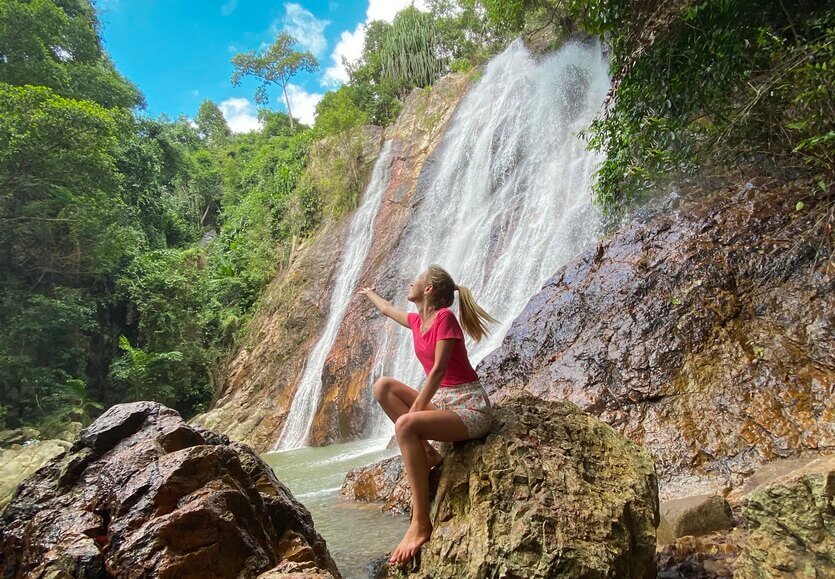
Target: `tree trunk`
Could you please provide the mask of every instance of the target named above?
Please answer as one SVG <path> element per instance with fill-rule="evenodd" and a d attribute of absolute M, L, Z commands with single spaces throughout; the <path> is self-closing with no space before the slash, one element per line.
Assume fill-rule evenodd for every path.
<path fill-rule="evenodd" d="M 284 96 L 291 127 L 291 131 L 294 131 L 294 123 L 291 110 L 288 96 L 286 90 L 286 84 L 282 84 L 282 88 Z"/>

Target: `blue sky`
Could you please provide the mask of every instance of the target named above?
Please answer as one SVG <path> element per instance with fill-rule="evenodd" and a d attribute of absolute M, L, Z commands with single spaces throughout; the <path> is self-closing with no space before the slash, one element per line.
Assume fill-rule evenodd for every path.
<path fill-rule="evenodd" d="M 375 19 L 392 20 L 397 11 L 410 4 L 412 0 L 296 0 L 96 0 L 105 48 L 121 73 L 136 84 L 145 95 L 148 113 L 155 117 L 163 113 L 174 119 L 182 114 L 193 117 L 202 101 L 209 98 L 219 105 L 232 129 L 241 132 L 258 128 L 253 95 L 258 82 L 245 79 L 239 88 L 229 82 L 232 71 L 230 60 L 235 53 L 267 47 L 281 30 L 289 31 L 299 42 L 299 48 L 309 50 L 320 60 L 319 72 L 295 76 L 288 90 L 293 116 L 312 124 L 316 104 L 323 94 L 347 80 L 341 58 L 354 60 L 361 54 L 364 38 L 363 24 Z M 280 87 L 270 87 L 270 109 L 286 111 Z M 423 9 L 423 1 L 417 0 L 414 4 Z"/>

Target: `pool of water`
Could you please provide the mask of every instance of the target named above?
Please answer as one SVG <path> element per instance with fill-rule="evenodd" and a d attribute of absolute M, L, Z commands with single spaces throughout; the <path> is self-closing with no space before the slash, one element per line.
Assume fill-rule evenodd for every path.
<path fill-rule="evenodd" d="M 394 549 L 408 528 L 408 517 L 382 513 L 380 504 L 359 503 L 341 498 L 338 493 L 348 470 L 393 456 L 398 451 L 385 449 L 388 439 L 380 440 L 367 440 L 316 448 L 311 447 L 265 454 L 261 457 L 271 466 L 278 477 L 311 512 L 316 530 L 325 538 L 328 548 L 345 579 L 366 578 L 368 573 L 365 567 L 369 562 Z"/>

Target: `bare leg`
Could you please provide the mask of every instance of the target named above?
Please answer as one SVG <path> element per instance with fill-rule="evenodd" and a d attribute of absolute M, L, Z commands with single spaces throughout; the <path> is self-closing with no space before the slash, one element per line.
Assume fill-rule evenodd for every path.
<path fill-rule="evenodd" d="M 397 419 L 408 412 L 418 395 L 418 391 L 390 377 L 381 377 L 375 382 L 373 390 L 374 396 L 391 420 L 396 423 Z M 429 468 L 436 466 L 442 461 L 442 457 L 427 440 L 423 440 L 422 445 L 425 452 Z M 430 408 L 434 410 L 434 405 Z"/>
<path fill-rule="evenodd" d="M 428 439 L 453 442 L 468 439 L 469 435 L 463 422 L 454 412 L 447 410 L 431 410 L 404 414 L 396 422 L 396 432 L 412 494 L 412 522 L 406 534 L 391 556 L 390 563 L 400 563 L 412 559 L 418 551 L 421 545 L 428 541 L 433 531 L 429 513 L 428 488 L 429 468 L 426 454 L 421 444 Z"/>

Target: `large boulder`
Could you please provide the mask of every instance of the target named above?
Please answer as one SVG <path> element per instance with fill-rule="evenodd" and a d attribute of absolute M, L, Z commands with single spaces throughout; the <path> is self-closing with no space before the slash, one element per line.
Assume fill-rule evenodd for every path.
<path fill-rule="evenodd" d="M 659 544 L 667 544 L 674 543 L 677 538 L 688 536 L 699 536 L 732 528 L 734 523 L 732 510 L 726 499 L 718 495 L 701 495 L 662 502 L 660 508 L 661 520 L 658 528 L 657 539 Z"/>
<path fill-rule="evenodd" d="M 314 529 L 311 516 L 253 450 L 210 431 L 185 424 L 177 412 L 154 402 L 139 402 L 113 406 L 85 430 L 69 450 L 55 458 L 22 483 L 0 519 L 0 564 L 7 577 L 98 577 L 121 576 L 188 577 L 252 577 L 274 568 L 311 570 L 336 577 L 340 576 L 323 540 Z"/>
<path fill-rule="evenodd" d="M 743 499 L 741 511 L 749 532 L 736 565 L 736 573 L 741 577 L 763 577 L 778 578 L 801 577 L 835 577 L 835 456 L 827 456 L 810 462 L 804 466 L 756 488 Z"/>
<path fill-rule="evenodd" d="M 831 201 L 810 182 L 749 182 L 744 186 L 713 188 L 711 194 L 695 189 L 671 198 L 651 215 L 637 219 L 566 264 L 544 286 L 515 321 L 500 346 L 476 368 L 494 401 L 521 389 L 546 400 L 570 400 L 648 449 L 657 462 L 663 500 L 718 491 L 738 485 L 756 466 L 773 459 L 835 446 L 835 397 L 831 396 L 835 375 L 835 269 L 826 244 L 826 227 L 832 227 Z"/>
<path fill-rule="evenodd" d="M 639 578 L 655 576 L 655 528 L 658 523 L 658 491 L 654 465 L 648 454 L 608 426 L 566 402 L 544 402 L 525 394 L 505 400 L 497 410 L 493 432 L 485 439 L 456 444 L 444 459 L 431 507 L 434 530 L 431 541 L 422 547 L 419 567 L 409 573 L 415 577 L 596 577 Z"/>

